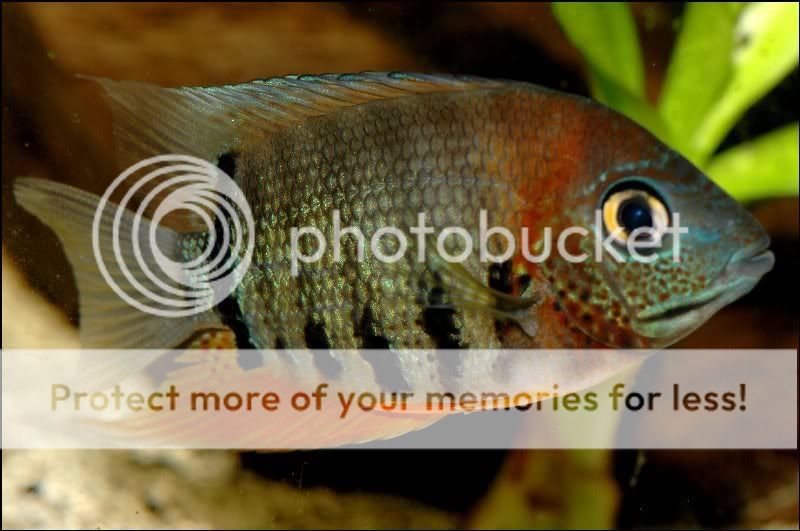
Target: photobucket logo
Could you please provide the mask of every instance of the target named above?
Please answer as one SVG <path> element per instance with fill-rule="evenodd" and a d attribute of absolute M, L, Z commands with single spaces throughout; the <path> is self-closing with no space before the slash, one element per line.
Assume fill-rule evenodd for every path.
<path fill-rule="evenodd" d="M 243 192 L 229 176 L 208 161 L 185 155 L 163 155 L 143 160 L 127 169 L 112 182 L 98 204 L 92 227 L 92 243 L 95 259 L 102 276 L 115 293 L 129 304 L 144 312 L 164 317 L 182 317 L 202 313 L 220 302 L 233 291 L 250 265 L 255 241 L 253 216 Z M 202 226 L 193 228 L 198 234 L 207 231 L 207 237 L 196 239 L 203 244 L 181 248 L 182 236 L 178 233 L 160 226 L 167 217 L 179 213 L 190 214 L 194 223 Z M 126 191 L 119 205 L 111 203 L 109 199 L 117 189 Z M 135 210 L 128 207 L 134 197 L 140 200 Z"/>
<path fill-rule="evenodd" d="M 463 263 L 478 248 L 480 262 L 499 263 L 507 261 L 519 250 L 522 256 L 531 263 L 542 263 L 553 253 L 553 229 L 545 226 L 539 240 L 532 240 L 529 228 L 523 226 L 520 230 L 521 242 L 518 246 L 515 234 L 506 227 L 488 226 L 488 214 L 486 210 L 480 210 L 476 246 L 473 232 L 463 227 L 447 226 L 434 238 L 435 229 L 426 223 L 427 213 L 418 213 L 417 224 L 407 230 L 416 237 L 418 262 L 425 262 L 427 255 L 427 245 L 433 242 L 438 256 L 450 263 Z M 626 262 L 628 258 L 641 263 L 652 263 L 657 259 L 664 235 L 672 235 L 671 253 L 673 262 L 680 262 L 680 236 L 689 232 L 688 227 L 680 226 L 680 213 L 673 213 L 671 223 L 640 227 L 628 233 L 619 227 L 612 231 L 604 230 L 603 211 L 596 210 L 593 231 L 581 226 L 566 227 L 558 235 L 555 242 L 556 251 L 565 261 L 578 264 L 592 259 L 601 263 L 607 255 L 618 262 Z M 328 240 L 319 228 L 313 226 L 292 227 L 290 231 L 291 271 L 292 277 L 299 274 L 300 263 L 312 263 L 321 260 L 328 247 Z M 385 226 L 377 229 L 369 238 L 369 247 L 376 260 L 385 263 L 393 263 L 403 258 L 409 247 L 407 232 L 392 226 Z M 341 261 L 342 237 L 347 236 L 355 238 L 357 246 L 357 261 L 364 262 L 366 239 L 360 228 L 351 226 L 342 227 L 340 210 L 334 210 L 332 222 L 332 253 L 334 262 Z M 594 253 L 574 252 L 577 247 L 567 244 L 571 239 L 589 237 L 594 232 Z M 312 253 L 303 253 L 300 248 L 300 239 L 307 235 L 316 240 L 316 247 Z M 496 236 L 506 242 L 502 252 L 491 252 L 488 245 L 489 239 Z M 454 253 L 447 249 L 446 242 L 451 237 L 461 240 L 460 252 Z M 394 240 L 397 249 L 387 254 L 382 248 L 381 240 L 388 237 Z M 534 241 L 542 242 L 540 248 L 535 254 L 531 248 Z M 579 244 L 576 249 L 585 249 Z"/>

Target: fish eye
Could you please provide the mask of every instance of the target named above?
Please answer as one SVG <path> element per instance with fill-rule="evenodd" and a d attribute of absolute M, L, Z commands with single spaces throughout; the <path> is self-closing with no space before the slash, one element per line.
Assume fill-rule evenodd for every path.
<path fill-rule="evenodd" d="M 670 217 L 665 203 L 651 187 L 639 181 L 626 181 L 613 186 L 608 192 L 602 206 L 602 212 L 605 228 L 614 238 L 619 243 L 626 244 L 634 231 L 638 229 L 647 228 L 654 230 L 641 232 L 637 239 L 649 239 L 651 234 L 655 234 L 658 240 L 668 225 Z"/>

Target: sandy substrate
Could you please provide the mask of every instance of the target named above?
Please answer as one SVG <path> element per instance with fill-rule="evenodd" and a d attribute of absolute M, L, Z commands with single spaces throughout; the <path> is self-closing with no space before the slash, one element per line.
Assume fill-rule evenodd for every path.
<path fill-rule="evenodd" d="M 443 513 L 401 500 L 371 495 L 339 494 L 323 488 L 301 489 L 261 479 L 241 469 L 237 457 L 231 452 L 170 451 L 150 452 L 105 451 L 5 451 L 3 455 L 3 529 L 59 528 L 73 529 L 138 528 L 299 528 L 444 528 L 454 525 L 453 518 Z"/>

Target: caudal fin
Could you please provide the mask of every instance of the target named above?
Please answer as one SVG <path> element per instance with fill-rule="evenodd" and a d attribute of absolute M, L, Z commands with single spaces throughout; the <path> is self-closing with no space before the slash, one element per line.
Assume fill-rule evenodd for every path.
<path fill-rule="evenodd" d="M 80 325 L 81 344 L 87 348 L 153 349 L 174 347 L 183 342 L 199 329 L 220 327 L 221 323 L 215 313 L 209 309 L 197 314 L 178 317 L 164 317 L 138 308 L 112 289 L 101 271 L 93 246 L 92 228 L 100 197 L 60 183 L 36 178 L 18 178 L 14 185 L 14 193 L 18 203 L 45 223 L 56 233 L 73 268 L 79 291 Z M 170 260 L 179 261 L 178 233 L 160 226 L 155 228 L 155 240 L 150 239 L 150 221 L 141 217 L 135 235 L 133 230 L 136 219 L 132 211 L 121 208 L 117 244 L 129 273 L 128 277 L 115 259 L 113 235 L 109 222 L 114 216 L 104 215 L 98 233 L 97 247 L 107 273 L 119 290 L 131 300 L 140 302 L 143 306 L 153 306 L 153 298 L 143 293 L 142 287 L 159 296 L 170 297 L 170 292 L 147 272 L 160 271 L 152 243 Z M 109 202 L 109 207 L 113 213 L 119 208 Z M 138 255 L 134 249 L 135 245 L 139 247 Z"/>

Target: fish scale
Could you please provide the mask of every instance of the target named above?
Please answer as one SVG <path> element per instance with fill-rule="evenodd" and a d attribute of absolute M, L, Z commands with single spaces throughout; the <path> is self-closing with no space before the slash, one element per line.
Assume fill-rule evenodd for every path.
<path fill-rule="evenodd" d="M 220 87 L 163 88 L 142 83 L 98 80 L 111 100 L 117 157 L 122 168 L 157 154 L 186 154 L 212 162 L 232 176 L 243 191 L 255 218 L 253 261 L 233 293 L 216 307 L 188 317 L 166 318 L 140 312 L 103 287 L 88 238 L 97 197 L 66 186 L 34 179 L 20 179 L 14 184 L 17 201 L 55 229 L 76 272 L 81 296 L 81 341 L 88 347 L 156 348 L 179 345 L 199 333 L 236 335 L 237 346 L 289 349 L 286 355 L 239 363 L 241 372 L 293 384 L 333 378 L 340 386 L 423 389 L 438 385 L 454 391 L 479 387 L 502 389 L 553 376 L 562 390 L 583 385 L 609 370 L 601 353 L 570 356 L 513 356 L 506 350 L 476 356 L 475 351 L 490 349 L 660 348 L 680 340 L 725 306 L 750 290 L 773 265 L 768 236 L 752 216 L 686 160 L 635 123 L 596 102 L 525 83 L 458 76 L 371 72 L 342 75 L 291 76 Z M 422 262 L 416 259 L 416 237 L 408 237 L 408 249 L 396 262 L 384 263 L 373 257 L 367 242 L 379 227 L 394 226 L 406 233 L 424 211 L 430 228 L 461 227 L 478 243 L 480 210 L 488 213 L 488 225 L 508 228 L 517 245 L 510 259 L 498 265 L 481 259 L 475 248 L 461 265 L 447 262 L 428 240 Z M 619 213 L 632 205 L 651 222 L 656 211 L 688 228 L 679 261 L 670 260 L 665 237 L 652 264 L 635 260 L 623 247 L 634 230 Z M 315 227 L 331 242 L 334 210 L 340 210 L 342 227 L 359 227 L 367 240 L 364 262 L 358 260 L 353 236 L 343 235 L 342 258 L 335 262 L 330 249 L 292 275 L 291 227 Z M 208 244 L 208 229 L 189 216 L 179 220 L 189 231 L 159 227 L 168 254 L 177 261 L 199 256 Z M 584 239 L 565 239 L 564 251 L 591 253 L 605 241 L 623 254 L 620 262 L 607 257 L 574 263 L 554 248 L 562 230 L 578 227 L 588 231 Z M 357 439 L 387 437 L 423 425 L 412 423 L 378 427 Z M 210 360 L 209 373 L 238 382 L 244 377 Z M 339 349 L 393 349 L 349 356 Z M 446 241 L 445 253 L 459 254 L 458 238 Z M 551 252 L 542 262 L 525 256 L 549 248 Z M 489 250 L 497 254 L 505 243 L 495 236 Z M 306 256 L 315 248 L 308 238 L 299 241 Z M 122 217 L 126 228 L 132 226 L 131 213 Z M 140 298 L 131 285 L 122 290 Z"/>
<path fill-rule="evenodd" d="M 290 262 L 268 263 L 261 257 L 288 255 L 290 227 L 315 226 L 332 241 L 332 210 L 339 209 L 343 227 L 360 227 L 367 239 L 378 226 L 394 226 L 405 230 L 414 223 L 420 209 L 430 213 L 430 225 L 449 224 L 468 228 L 477 242 L 477 223 L 481 207 L 490 212 L 508 211 L 511 197 L 503 186 L 481 186 L 482 182 L 501 182 L 500 175 L 489 175 L 485 163 L 491 156 L 469 156 L 476 150 L 477 132 L 486 129 L 487 112 L 438 129 L 456 132 L 448 136 L 450 151 L 444 151 L 443 143 L 425 137 L 445 118 L 454 118 L 453 108 L 463 102 L 451 96 L 430 95 L 428 104 L 411 107 L 400 101 L 379 101 L 316 118 L 281 135 L 259 141 L 260 149 L 241 149 L 236 177 L 259 220 L 269 211 L 266 222 L 259 225 L 254 263 L 236 295 L 259 347 L 270 348 L 279 336 L 289 348 L 307 347 L 304 330 L 309 319 L 319 320 L 333 349 L 351 349 L 365 346 L 358 336 L 358 321 L 368 305 L 373 319 L 392 348 L 436 348 L 436 334 L 445 333 L 425 325 L 425 311 L 418 302 L 428 296 L 423 285 L 433 285 L 429 267 L 416 261 L 416 248 L 412 244 L 402 260 L 386 265 L 368 256 L 364 264 L 357 261 L 355 239 L 345 234 L 342 239 L 342 263 L 334 263 L 329 256 L 314 264 L 302 264 L 297 278 L 289 274 Z M 452 320 L 464 346 L 495 349 L 501 345 L 494 333 L 494 318 L 475 312 L 457 312 Z M 474 260 L 470 265 L 480 278 L 486 278 L 489 266 Z M 487 96 L 466 103 L 485 108 Z M 320 152 L 334 157 L 314 157 Z"/>

